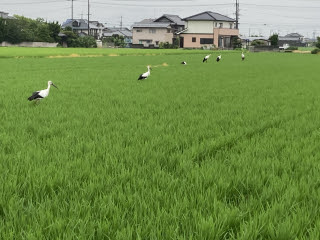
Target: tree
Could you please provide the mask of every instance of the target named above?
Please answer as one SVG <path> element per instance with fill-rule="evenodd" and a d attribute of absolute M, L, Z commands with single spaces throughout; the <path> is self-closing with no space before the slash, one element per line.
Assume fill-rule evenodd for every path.
<path fill-rule="evenodd" d="M 50 37 L 50 32 L 48 26 L 48 25 L 43 24 L 39 24 L 37 27 L 36 31 L 35 32 L 35 36 L 34 41 L 41 42 L 51 42 L 55 41 Z"/>
<path fill-rule="evenodd" d="M 316 47 L 320 49 L 320 37 L 317 37 L 317 40 Z"/>
<path fill-rule="evenodd" d="M 68 47 L 76 47 L 76 41 L 78 37 L 73 31 L 64 31 L 61 33 L 65 34 L 66 42 Z M 62 46 L 62 43 L 61 44 Z"/>
<path fill-rule="evenodd" d="M 122 36 L 117 35 L 119 34 L 115 34 L 113 35 L 112 36 L 111 41 L 113 42 L 115 46 L 121 47 L 125 47 L 126 43 L 125 45 L 124 37 Z"/>
<path fill-rule="evenodd" d="M 180 38 L 179 37 L 175 37 L 174 39 L 173 37 L 173 45 L 172 43 L 173 47 L 173 48 L 178 49 L 180 46 Z"/>
<path fill-rule="evenodd" d="M 234 49 L 238 48 L 242 48 L 242 46 L 241 39 L 237 36 L 235 37 L 233 37 L 232 40 L 232 45 Z"/>
<path fill-rule="evenodd" d="M 6 32 L 6 23 L 4 19 L 0 18 L 0 43 L 4 41 L 5 40 Z"/>
<path fill-rule="evenodd" d="M 61 27 L 59 23 L 57 22 L 53 22 L 51 23 L 52 22 L 48 23 L 49 33 L 50 37 L 55 41 L 53 42 L 58 42 L 60 41 L 60 37 L 57 35 L 60 33 L 61 29 Z"/>
<path fill-rule="evenodd" d="M 0 20 L 0 41 L 7 41 L 14 44 L 19 43 L 25 41 L 30 42 L 34 41 L 43 42 L 58 42 L 59 40 L 58 35 L 60 31 L 60 26 L 58 22 L 54 23 L 47 23 L 43 18 L 38 18 L 35 20 L 18 15 L 14 15 L 15 19 L 4 19 Z"/>
<path fill-rule="evenodd" d="M 13 44 L 19 43 L 23 41 L 24 41 L 24 34 L 20 24 L 19 25 L 19 20 L 15 19 L 10 19 L 10 21 L 6 21 L 5 34 L 4 40 Z"/>
<path fill-rule="evenodd" d="M 279 39 L 277 34 L 273 34 L 273 35 L 269 37 L 269 39 L 271 42 L 271 46 L 278 46 L 278 39 Z"/>
<path fill-rule="evenodd" d="M 70 26 L 66 26 L 68 27 L 65 27 L 64 31 L 73 31 L 72 27 Z"/>

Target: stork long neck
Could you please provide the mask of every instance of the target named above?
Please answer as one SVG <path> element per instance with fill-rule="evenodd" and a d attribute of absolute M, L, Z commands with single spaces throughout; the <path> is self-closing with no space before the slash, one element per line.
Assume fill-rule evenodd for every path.
<path fill-rule="evenodd" d="M 148 73 L 150 73 L 150 67 L 148 65 L 147 69 L 148 67 Z"/>
<path fill-rule="evenodd" d="M 48 86 L 47 90 L 49 91 L 51 86 L 50 82 L 49 84 L 48 82 Z"/>

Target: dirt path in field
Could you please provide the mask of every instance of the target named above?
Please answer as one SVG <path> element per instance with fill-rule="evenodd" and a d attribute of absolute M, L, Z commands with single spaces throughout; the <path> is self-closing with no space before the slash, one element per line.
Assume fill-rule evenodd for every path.
<path fill-rule="evenodd" d="M 310 51 L 304 51 L 298 50 L 294 50 L 293 53 L 298 53 L 305 54 L 309 54 L 312 52 Z"/>
<path fill-rule="evenodd" d="M 100 54 L 98 55 L 85 55 L 75 54 L 72 54 L 68 55 L 59 55 L 49 56 L 46 58 L 70 58 L 85 57 L 102 57 L 104 56 Z"/>
<path fill-rule="evenodd" d="M 159 65 L 154 65 L 150 67 L 166 67 L 170 66 L 166 63 L 163 63 Z"/>

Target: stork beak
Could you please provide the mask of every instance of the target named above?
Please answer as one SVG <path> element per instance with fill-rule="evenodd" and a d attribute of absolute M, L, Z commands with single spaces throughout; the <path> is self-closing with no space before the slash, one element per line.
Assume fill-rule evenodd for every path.
<path fill-rule="evenodd" d="M 58 89 L 58 87 L 52 83 L 52 87 L 53 86 Z"/>

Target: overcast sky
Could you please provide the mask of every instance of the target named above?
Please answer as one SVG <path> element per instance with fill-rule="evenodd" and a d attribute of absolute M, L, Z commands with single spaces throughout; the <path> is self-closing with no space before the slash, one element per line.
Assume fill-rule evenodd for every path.
<path fill-rule="evenodd" d="M 240 0 L 240 34 L 245 35 L 260 35 L 268 36 L 272 33 L 276 32 L 282 35 L 293 32 L 298 32 L 307 37 L 320 36 L 320 0 L 270 0 L 266 1 L 258 0 Z M 134 0 L 90 0 L 90 19 L 100 21 L 110 27 L 119 27 L 122 15 L 123 26 L 130 27 L 134 22 L 138 22 L 145 18 L 155 18 L 159 17 L 163 14 L 176 14 L 183 18 L 205 11 L 217 12 L 230 17 L 235 18 L 235 0 Z M 41 17 L 49 21 L 57 21 L 62 24 L 66 19 L 71 18 L 71 0 L 0 0 L 0 11 L 8 12 L 10 16 L 15 14 L 33 18 Z M 74 18 L 87 18 L 88 7 L 88 0 L 74 0 Z"/>

